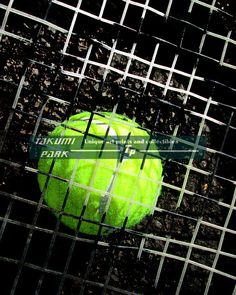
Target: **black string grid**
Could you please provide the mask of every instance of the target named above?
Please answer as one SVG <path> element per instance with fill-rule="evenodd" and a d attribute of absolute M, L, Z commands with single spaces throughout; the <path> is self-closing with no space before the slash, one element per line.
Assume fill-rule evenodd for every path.
<path fill-rule="evenodd" d="M 1 294 L 203 294 L 236 294 L 236 228 L 236 193 L 235 162 L 236 154 L 235 137 L 236 133 L 235 102 L 236 37 L 235 20 L 236 9 L 234 0 L 135 0 L 49 0 L 37 1 L 3 0 L 0 5 L 0 112 L 1 134 L 0 228 Z M 40 192 L 37 181 L 37 161 L 29 158 L 29 136 L 45 136 L 59 124 L 72 115 L 82 111 L 98 112 L 103 111 L 124 114 L 137 122 L 153 135 L 181 136 L 195 136 L 193 146 L 205 152 L 204 158 L 197 160 L 193 157 L 186 159 L 163 159 L 164 170 L 161 195 L 151 215 L 133 229 L 127 229 L 125 219 L 124 226 L 108 236 L 99 235 L 105 222 L 105 214 L 101 220 L 100 229 L 97 236 L 87 236 L 80 233 L 79 229 L 75 232 L 63 226 L 44 202 L 44 193 Z M 205 136 L 206 144 L 202 146 L 198 139 Z"/>

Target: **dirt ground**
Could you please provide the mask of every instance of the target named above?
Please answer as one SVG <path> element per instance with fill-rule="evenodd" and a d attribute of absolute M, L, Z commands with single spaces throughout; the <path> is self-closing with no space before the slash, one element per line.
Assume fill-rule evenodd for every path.
<path fill-rule="evenodd" d="M 21 36 L 21 41 L 3 34 L 0 44 L 0 123 L 2 152 L 0 162 L 2 179 L 0 184 L 1 198 L 0 214 L 2 223 L 1 232 L 1 257 L 8 257 L 10 261 L 0 259 L 7 274 L 6 287 L 9 292 L 16 273 L 22 265 L 17 294 L 32 294 L 40 286 L 42 294 L 55 293 L 62 279 L 65 280 L 60 293 L 65 295 L 86 294 L 175 294 L 188 250 L 188 246 L 177 241 L 190 243 L 199 218 L 214 225 L 224 226 L 229 209 L 219 203 L 231 204 L 235 186 L 235 129 L 236 125 L 235 110 L 235 71 L 223 67 L 206 57 L 216 58 L 219 44 L 210 44 L 203 53 L 205 57 L 196 54 L 199 38 L 197 29 L 184 31 L 184 23 L 177 25 L 175 18 L 185 18 L 188 0 L 180 2 L 173 0 L 173 18 L 166 22 L 149 17 L 141 23 L 138 9 L 130 10 L 124 27 L 106 24 L 85 15 L 79 15 L 67 49 L 68 56 L 61 53 L 66 41 L 66 33 L 55 30 L 34 20 L 25 19 L 18 15 L 10 15 L 6 28 L 8 32 Z M 199 76 L 205 77 L 204 82 L 195 81 L 192 92 L 204 97 L 210 97 L 219 103 L 211 105 L 208 116 L 225 124 L 216 124 L 209 119 L 204 123 L 202 135 L 206 137 L 206 146 L 222 153 L 206 152 L 204 159 L 194 161 L 185 188 L 194 194 L 184 194 L 180 207 L 176 208 L 180 192 L 164 186 L 157 205 L 163 212 L 157 211 L 132 230 L 116 232 L 106 237 L 96 238 L 80 234 L 75 238 L 75 233 L 62 225 L 55 231 L 56 220 L 44 203 L 39 210 L 37 206 L 41 195 L 37 181 L 37 161 L 29 159 L 29 149 L 28 138 L 33 134 L 39 117 L 42 117 L 37 134 L 46 135 L 54 128 L 53 122 L 61 122 L 73 114 L 83 111 L 112 111 L 114 106 L 118 104 L 117 112 L 131 117 L 135 116 L 138 123 L 156 134 L 171 134 L 178 125 L 178 135 L 197 135 L 201 118 L 194 115 L 192 111 L 203 114 L 207 102 L 190 96 L 183 106 L 184 94 L 169 90 L 164 96 L 162 88 L 149 83 L 146 88 L 140 80 L 128 77 L 125 81 L 122 75 L 110 70 L 103 81 L 105 68 L 94 65 L 87 66 L 82 79 L 63 74 L 61 70 L 79 73 L 83 71 L 84 64 L 81 60 L 91 47 L 90 61 L 104 64 L 108 63 L 110 52 L 105 45 L 112 46 L 115 39 L 120 51 L 128 53 L 136 41 L 135 55 L 150 61 L 157 39 L 160 38 L 160 49 L 155 62 L 170 67 L 175 53 L 179 53 L 177 68 L 190 73 L 195 65 Z M 48 20 L 68 31 L 73 16 L 71 12 L 47 1 L 28 1 L 15 1 L 15 8 Z M 209 13 L 198 19 L 198 10 L 190 21 L 205 28 L 225 35 L 230 29 L 235 40 L 235 21 L 232 16 L 236 13 L 235 1 L 217 1 L 217 5 L 224 13 L 216 13 L 208 24 Z M 208 270 L 189 264 L 180 294 L 203 294 L 209 274 Z M 186 160 L 163 160 L 164 170 L 164 182 L 182 188 L 186 174 Z M 218 247 L 222 230 L 202 224 L 199 230 L 194 243 L 214 250 Z M 215 294 L 223 289 L 225 294 L 231 294 L 234 282 L 226 277 L 214 274 L 210 294 Z M 215 257 L 215 252 L 192 249 L 191 260 L 211 267 Z M 124 1 L 111 0 L 103 16 L 117 22 L 124 8 Z M 220 256 L 216 269 L 236 276 L 235 258 Z M 149 69 L 145 63 L 132 59 L 128 72 L 145 78 Z M 128 58 L 122 54 L 115 53 L 110 63 L 113 67 L 120 70 L 126 70 Z M 169 71 L 153 69 L 149 79 L 166 85 L 169 75 Z M 222 249 L 235 255 L 235 234 L 226 233 Z M 171 82 L 174 87 L 184 90 L 188 84 L 188 78 L 173 73 Z M 93 2 L 83 1 L 82 8 L 94 14 L 99 13 L 102 1 Z M 228 226 L 234 231 L 236 215 L 234 210 Z M 235 64 L 235 53 L 227 56 L 227 63 Z M 165 7 L 165 0 L 153 5 L 157 10 Z M 161 274 L 156 287 L 158 267 L 163 263 Z M 179 260 L 169 256 L 162 258 L 162 252 L 178 256 Z M 182 36 L 184 36 L 182 45 L 190 50 L 177 48 Z M 67 4 L 75 5 L 76 0 L 63 0 Z M 162 33 L 156 25 L 165 26 Z M 11 220 L 5 226 L 3 218 Z M 204 170 L 205 174 L 199 173 L 196 169 Z M 22 84 L 19 98 L 17 91 Z M 0 10 L 2 19 L 4 10 Z M 143 249 L 140 255 L 141 244 Z"/>

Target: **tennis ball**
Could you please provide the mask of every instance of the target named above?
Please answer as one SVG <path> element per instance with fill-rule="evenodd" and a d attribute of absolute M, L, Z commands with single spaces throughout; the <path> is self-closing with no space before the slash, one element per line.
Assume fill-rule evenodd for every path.
<path fill-rule="evenodd" d="M 94 144 L 95 152 L 97 148 L 97 157 L 93 158 L 76 158 L 71 155 L 68 159 L 63 159 L 57 158 L 52 166 L 53 159 L 41 158 L 38 163 L 38 170 L 45 173 L 50 173 L 49 179 L 46 185 L 47 175 L 39 173 L 38 180 L 41 191 L 45 190 L 44 199 L 48 206 L 54 209 L 55 215 L 59 218 L 59 212 L 63 212 L 70 215 L 61 214 L 60 221 L 71 229 L 76 230 L 80 219 L 73 216 L 82 217 L 82 221 L 79 228 L 80 232 L 87 234 L 97 234 L 103 214 L 106 212 L 104 224 L 116 227 L 122 227 L 124 223 L 125 218 L 128 217 L 126 227 L 131 228 L 140 222 L 146 215 L 150 214 L 156 205 L 157 199 L 160 193 L 162 176 L 162 161 L 157 157 L 147 156 L 142 166 L 144 152 L 140 158 L 132 156 L 124 156 L 121 147 L 115 144 L 117 151 L 116 157 L 111 157 L 99 156 L 101 145 Z M 107 112 L 96 113 L 90 120 L 92 114 L 88 112 L 83 112 L 72 116 L 54 129 L 49 136 L 84 137 L 92 139 L 96 142 L 96 139 L 101 138 L 103 143 L 106 135 L 116 139 L 122 136 L 127 138 L 128 134 L 134 137 L 149 139 L 149 134 L 136 123 L 124 116 Z M 102 234 L 106 235 L 111 231 L 103 225 L 102 230 Z"/>

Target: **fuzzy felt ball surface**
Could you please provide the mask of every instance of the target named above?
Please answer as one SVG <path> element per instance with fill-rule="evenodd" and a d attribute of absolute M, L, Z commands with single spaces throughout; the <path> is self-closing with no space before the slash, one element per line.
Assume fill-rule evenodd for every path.
<path fill-rule="evenodd" d="M 144 152 L 140 158 L 125 155 L 122 146 L 117 145 L 117 151 L 116 156 L 106 157 L 101 154 L 102 143 L 94 146 L 96 157 L 91 158 L 71 156 L 65 159 L 40 158 L 38 165 L 39 172 L 38 179 L 40 189 L 44 194 L 44 199 L 47 205 L 52 208 L 55 215 L 65 225 L 74 230 L 78 230 L 83 233 L 93 235 L 97 234 L 103 217 L 103 223 L 101 233 L 105 235 L 111 232 L 112 229 L 121 228 L 127 216 L 126 228 L 132 228 L 141 221 L 144 217 L 152 212 L 156 204 L 161 189 L 162 171 L 162 161 L 157 157 L 146 156 L 143 161 Z M 129 136 L 134 137 L 148 138 L 149 134 L 136 123 L 125 116 L 112 113 L 104 112 L 93 114 L 89 112 L 83 112 L 72 116 L 54 129 L 49 135 L 53 137 L 72 137 L 86 139 L 103 142 L 107 137 L 116 139 L 121 137 L 125 138 Z"/>

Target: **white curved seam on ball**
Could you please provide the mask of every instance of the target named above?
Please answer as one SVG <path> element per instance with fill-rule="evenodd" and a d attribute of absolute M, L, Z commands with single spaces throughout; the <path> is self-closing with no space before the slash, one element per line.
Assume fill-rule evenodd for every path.
<path fill-rule="evenodd" d="M 112 173 L 111 179 L 104 194 L 101 198 L 99 210 L 99 214 L 101 215 L 104 213 L 106 205 L 109 199 L 109 197 L 108 193 L 112 192 L 111 191 L 114 180 L 115 179 L 116 171 Z M 97 120 L 92 120 L 91 124 L 92 123 L 96 123 L 94 124 L 101 126 L 106 132 L 107 128 L 109 128 L 108 135 L 118 137 L 116 132 L 112 127 L 105 123 L 101 121 Z M 82 119 L 85 121 L 88 121 L 89 119 L 90 118 L 86 117 Z M 119 164 L 118 160 L 117 161 Z"/>
<path fill-rule="evenodd" d="M 114 171 L 111 177 L 110 181 L 107 187 L 106 191 L 102 197 L 101 198 L 99 210 L 100 215 L 101 215 L 105 212 L 105 208 L 109 199 L 108 193 L 110 193 L 112 189 L 112 188 L 116 173 Z M 102 127 L 106 132 L 107 128 L 109 128 L 109 130 L 108 135 L 116 137 L 118 137 L 116 132 L 112 127 L 107 125 L 107 124 L 98 120 L 93 120 L 93 124 L 94 123 Z M 117 166 L 118 164 L 118 159 L 117 161 Z"/>

